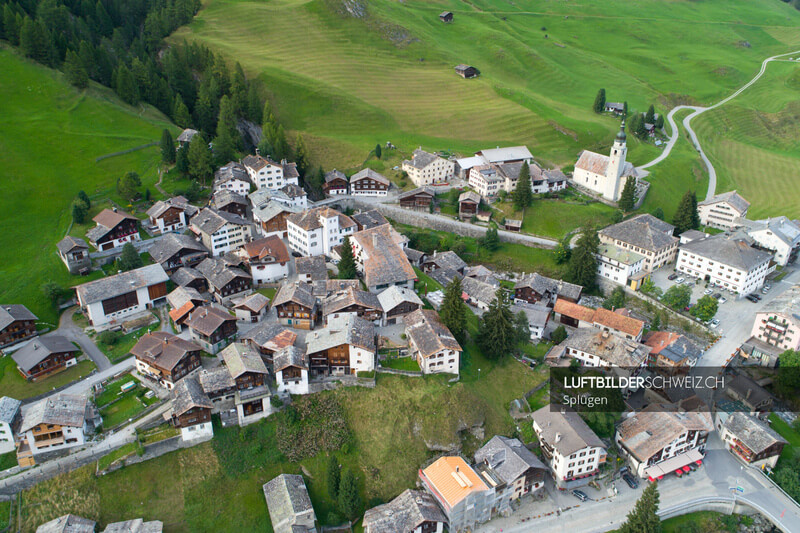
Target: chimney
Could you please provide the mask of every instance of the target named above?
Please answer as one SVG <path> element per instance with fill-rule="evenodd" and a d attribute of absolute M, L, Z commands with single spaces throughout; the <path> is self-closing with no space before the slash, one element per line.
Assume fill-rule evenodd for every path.
<path fill-rule="evenodd" d="M 378 246 L 378 237 L 377 233 L 374 232 L 372 236 L 373 247 L 377 248 Z"/>
<path fill-rule="evenodd" d="M 457 471 L 455 472 L 459 472 L 459 466 L 456 466 L 455 470 Z"/>
<path fill-rule="evenodd" d="M 112 209 L 112 211 L 116 213 L 117 211 L 117 207 L 113 206 Z"/>
<path fill-rule="evenodd" d="M 747 391 L 745 398 L 748 399 L 750 398 L 752 391 L 753 390 L 749 388 Z"/>
<path fill-rule="evenodd" d="M 562 436 L 560 432 L 558 432 L 557 434 L 556 432 L 555 441 L 553 442 L 557 443 L 560 442 Z"/>

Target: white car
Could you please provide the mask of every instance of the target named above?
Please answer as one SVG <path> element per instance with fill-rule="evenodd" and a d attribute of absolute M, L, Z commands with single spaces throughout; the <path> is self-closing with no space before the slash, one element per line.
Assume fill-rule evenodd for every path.
<path fill-rule="evenodd" d="M 719 319 L 713 319 L 709 327 L 712 329 L 714 329 L 719 326 L 720 322 Z"/>
<path fill-rule="evenodd" d="M 704 295 L 711 295 L 713 293 L 713 289 L 709 288 L 704 291 Z"/>
<path fill-rule="evenodd" d="M 686 278 L 680 277 L 675 280 L 676 285 L 677 284 L 680 284 L 684 282 Z"/>
<path fill-rule="evenodd" d="M 719 304 L 723 304 L 727 302 L 727 299 L 724 297 L 723 297 L 718 300 Z"/>

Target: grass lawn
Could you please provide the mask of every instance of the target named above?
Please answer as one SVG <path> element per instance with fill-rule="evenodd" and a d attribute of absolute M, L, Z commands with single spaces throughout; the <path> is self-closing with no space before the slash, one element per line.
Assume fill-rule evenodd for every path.
<path fill-rule="evenodd" d="M 778 461 L 789 460 L 795 455 L 800 453 L 800 433 L 799 433 L 781 418 L 774 413 L 771 413 L 769 417 L 770 426 L 785 439 L 789 444 L 789 446 L 785 446 Z"/>
<path fill-rule="evenodd" d="M 678 103 L 694 102 L 706 105 L 722 98 L 750 79 L 766 56 L 795 49 L 800 40 L 796 29 L 800 15 L 792 6 L 772 0 L 704 2 L 643 0 L 634 4 L 620 0 L 560 2 L 477 0 L 468 3 L 379 0 L 365 1 L 363 16 L 350 15 L 339 0 L 283 0 L 279 2 L 246 2 L 238 0 L 208 1 L 192 23 L 176 32 L 171 41 L 197 40 L 241 63 L 248 74 L 260 76 L 268 89 L 278 118 L 293 132 L 302 132 L 315 160 L 327 167 L 348 168 L 363 161 L 375 144 L 389 140 L 408 154 L 417 146 L 468 153 L 480 148 L 525 143 L 538 158 L 560 164 L 573 164 L 580 149 L 608 150 L 619 120 L 589 111 L 598 89 L 603 86 L 610 101 L 628 101 L 631 110 L 644 110 L 653 102 L 659 112 Z M 480 78 L 464 81 L 453 72 L 453 66 L 466 61 L 481 70 Z M 447 7 L 456 13 L 453 24 L 441 24 L 437 14 Z M 671 45 L 665 49 L 660 35 L 672 35 Z M 640 149 L 639 142 L 631 142 L 632 159 Z"/>
<path fill-rule="evenodd" d="M 747 216 L 753 218 L 783 215 L 793 218 L 800 216 L 800 190 L 796 184 L 800 160 L 800 66 L 795 62 L 780 61 L 770 63 L 765 74 L 757 83 L 731 102 L 699 116 L 693 123 L 705 151 L 715 168 L 718 178 L 717 193 L 735 189 L 752 203 Z"/>
<path fill-rule="evenodd" d="M 12 451 L 7 453 L 0 455 L 0 471 L 1 471 L 17 466 L 16 451 Z M 3 523 L 0 521 L 0 525 Z"/>
<path fill-rule="evenodd" d="M 167 423 L 148 430 L 139 432 L 139 439 L 142 444 L 146 445 L 180 435 L 180 430 Z"/>
<path fill-rule="evenodd" d="M 120 459 L 136 453 L 138 447 L 136 442 L 132 442 L 124 445 L 98 460 L 98 470 L 104 470 L 110 466 L 111 464 Z"/>
<path fill-rule="evenodd" d="M 575 200 L 547 199 L 543 198 L 534 200 L 533 204 L 525 210 L 524 215 L 522 211 L 515 211 L 512 201 L 494 204 L 507 218 L 523 220 L 522 232 L 542 236 L 560 239 L 576 228 L 592 227 L 601 228 L 613 223 L 617 209 L 599 202 L 580 203 Z"/>
<path fill-rule="evenodd" d="M 5 527 L 9 524 L 11 513 L 13 501 L 0 501 L 0 527 Z"/>
<path fill-rule="evenodd" d="M 273 299 L 277 291 L 277 288 L 262 288 L 257 290 L 257 292 L 265 296 L 270 299 L 270 301 Z"/>
<path fill-rule="evenodd" d="M 99 407 L 103 407 L 118 397 L 121 391 L 121 387 L 129 382 L 133 382 L 137 383 L 137 387 L 132 390 L 138 389 L 139 380 L 131 374 L 127 374 L 119 379 L 108 384 L 102 392 L 95 397 L 95 404 Z"/>
<path fill-rule="evenodd" d="M 381 366 L 394 369 L 419 372 L 420 368 L 416 359 L 412 357 L 394 357 L 396 358 L 391 358 L 381 361 Z"/>
<path fill-rule="evenodd" d="M 164 116 L 150 108 L 133 108 L 121 103 L 110 90 L 93 84 L 86 91 L 77 91 L 66 83 L 61 73 L 37 65 L 21 58 L 5 46 L 0 46 L 0 71 L 15 83 L 0 83 L 0 114 L 3 118 L 3 126 L 0 130 L 0 164 L 3 169 L 4 193 L 0 199 L 4 230 L 0 236 L 0 301 L 25 304 L 43 321 L 53 324 L 57 321 L 57 313 L 41 291 L 41 285 L 51 280 L 63 286 L 79 284 L 92 278 L 71 277 L 57 255 L 55 245 L 64 235 L 71 221 L 70 205 L 79 189 L 85 190 L 94 203 L 115 196 L 114 187 L 117 178 L 130 170 L 138 172 L 143 182 L 155 195 L 156 167 L 159 160 L 158 146 L 96 161 L 96 157 L 157 141 L 166 126 L 176 133 L 178 129 L 167 121 Z"/>
<path fill-rule="evenodd" d="M 96 343 L 107 356 L 113 364 L 127 358 L 131 350 L 142 336 L 151 331 L 158 331 L 160 324 L 160 319 L 146 327 L 133 331 L 122 336 L 112 345 L 107 345 L 101 342 Z"/>
<path fill-rule="evenodd" d="M 150 390 L 140 385 L 120 394 L 121 387 L 131 381 L 139 383 L 137 379 L 131 375 L 127 375 L 108 386 L 96 399 L 96 403 L 99 407 L 103 420 L 103 425 L 106 430 L 117 426 L 142 411 L 148 406 L 158 401 L 156 397 L 147 399 L 143 396 Z"/>
<path fill-rule="evenodd" d="M 682 515 L 662 521 L 663 533 L 681 533 L 687 531 L 699 531 L 711 533 L 719 533 L 736 531 L 737 524 L 752 525 L 752 518 L 742 515 L 730 515 L 709 511 L 701 511 Z M 687 529 L 690 525 L 694 526 L 697 529 Z"/>
<path fill-rule="evenodd" d="M 0 391 L 5 395 L 18 399 L 23 399 L 39 395 L 77 380 L 88 375 L 96 366 L 92 361 L 88 360 L 81 361 L 66 370 L 34 382 L 28 382 L 19 372 L 11 356 L 0 357 Z"/>

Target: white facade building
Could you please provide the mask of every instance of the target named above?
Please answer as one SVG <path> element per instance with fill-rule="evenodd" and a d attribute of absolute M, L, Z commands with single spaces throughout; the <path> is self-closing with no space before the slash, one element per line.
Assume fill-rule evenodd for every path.
<path fill-rule="evenodd" d="M 5 396 L 0 397 L 0 455 L 14 451 L 16 447 L 13 427 L 20 411 L 21 405 L 21 401 Z"/>
<path fill-rule="evenodd" d="M 252 239 L 253 229 L 252 224 L 240 216 L 211 208 L 205 208 L 191 221 L 191 231 L 200 236 L 202 241 L 213 257 L 217 257 L 236 250 Z"/>
<path fill-rule="evenodd" d="M 405 160 L 402 164 L 402 170 L 406 172 L 413 183 L 418 187 L 442 183 L 446 183 L 454 174 L 454 162 L 445 159 L 434 154 L 418 149 L 413 152 L 412 160 Z"/>
<path fill-rule="evenodd" d="M 222 190 L 228 190 L 244 197 L 250 192 L 251 182 L 245 167 L 238 163 L 232 161 L 227 164 L 216 171 L 214 175 L 213 190 L 215 192 Z"/>
<path fill-rule="evenodd" d="M 353 234 L 356 228 L 355 222 L 347 216 L 327 207 L 320 207 L 299 213 L 294 213 L 287 218 L 287 230 L 289 246 L 291 250 L 305 256 L 325 255 L 330 256 L 333 248 L 342 244 L 344 238 Z"/>
<path fill-rule="evenodd" d="M 628 176 L 636 180 L 638 175 L 634 166 L 626 160 L 627 149 L 626 144 L 626 136 L 623 122 L 608 156 L 585 150 L 581 154 L 575 166 L 573 174 L 573 181 L 579 185 L 589 189 L 601 195 L 606 199 L 615 202 L 619 200 Z"/>
<path fill-rule="evenodd" d="M 782 216 L 778 217 L 755 221 L 739 219 L 737 224 L 744 224 L 743 230 L 754 242 L 755 246 L 773 252 L 775 262 L 783 267 L 794 262 L 800 250 L 800 222 Z"/>
<path fill-rule="evenodd" d="M 20 430 L 22 448 L 28 448 L 34 459 L 41 454 L 82 446 L 86 440 L 85 435 L 88 430 L 85 414 L 87 409 L 87 397 L 80 395 L 58 394 L 44 399 L 32 405 L 24 411 Z"/>
<path fill-rule="evenodd" d="M 737 226 L 736 218 L 745 218 L 750 205 L 750 203 L 742 197 L 735 191 L 731 191 L 717 195 L 709 199 L 698 202 L 697 207 L 699 217 L 702 225 L 722 229 L 731 229 Z"/>
<path fill-rule="evenodd" d="M 449 330 L 441 321 L 437 313 L 431 310 L 416 310 L 404 316 L 405 332 L 409 341 L 409 354 L 415 357 L 423 373 L 444 373 L 459 374 L 460 357 L 462 348 Z"/>
<path fill-rule="evenodd" d="M 309 367 L 307 358 L 303 349 L 294 345 L 290 345 L 279 350 L 273 355 L 273 368 L 276 379 L 278 391 L 293 394 L 309 394 Z"/>
<path fill-rule="evenodd" d="M 746 295 L 762 286 L 767 275 L 771 272 L 770 265 L 772 254 L 753 248 L 742 238 L 726 234 L 718 234 L 684 244 L 679 249 L 677 264 L 677 270 L 690 276 L 712 282 L 716 285 L 741 295 Z"/>
<path fill-rule="evenodd" d="M 607 279 L 621 285 L 626 285 L 632 276 L 644 270 L 645 260 L 645 256 L 630 250 L 625 250 L 613 245 L 607 244 L 601 244 L 596 255 L 598 268 L 597 273 L 599 277 Z"/>
<path fill-rule="evenodd" d="M 288 163 L 284 160 L 279 163 L 263 157 L 259 155 L 247 155 L 242 162 L 253 184 L 258 188 L 279 189 L 288 184 L 298 185 L 298 181 L 296 169 L 292 172 L 287 172 L 287 167 L 292 171 L 293 165 Z"/>

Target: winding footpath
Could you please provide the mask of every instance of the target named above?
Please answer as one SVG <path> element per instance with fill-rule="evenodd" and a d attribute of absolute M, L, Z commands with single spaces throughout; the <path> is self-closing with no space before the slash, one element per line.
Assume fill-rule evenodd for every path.
<path fill-rule="evenodd" d="M 672 132 L 665 148 L 660 155 L 651 161 L 638 167 L 637 170 L 642 171 L 659 163 L 668 157 L 679 136 L 679 130 L 674 119 L 674 114 L 686 109 L 693 110 L 682 122 L 683 126 L 687 131 L 694 146 L 706 166 L 709 176 L 709 181 L 706 199 L 710 199 L 715 195 L 716 187 L 716 171 L 702 148 L 695 132 L 690 125 L 693 118 L 707 111 L 721 106 L 738 96 L 758 81 L 766 71 L 768 63 L 783 57 L 800 54 L 800 50 L 792 52 L 775 55 L 764 60 L 759 71 L 755 77 L 732 94 L 715 104 L 708 107 L 681 105 L 672 108 L 666 117 Z"/>

